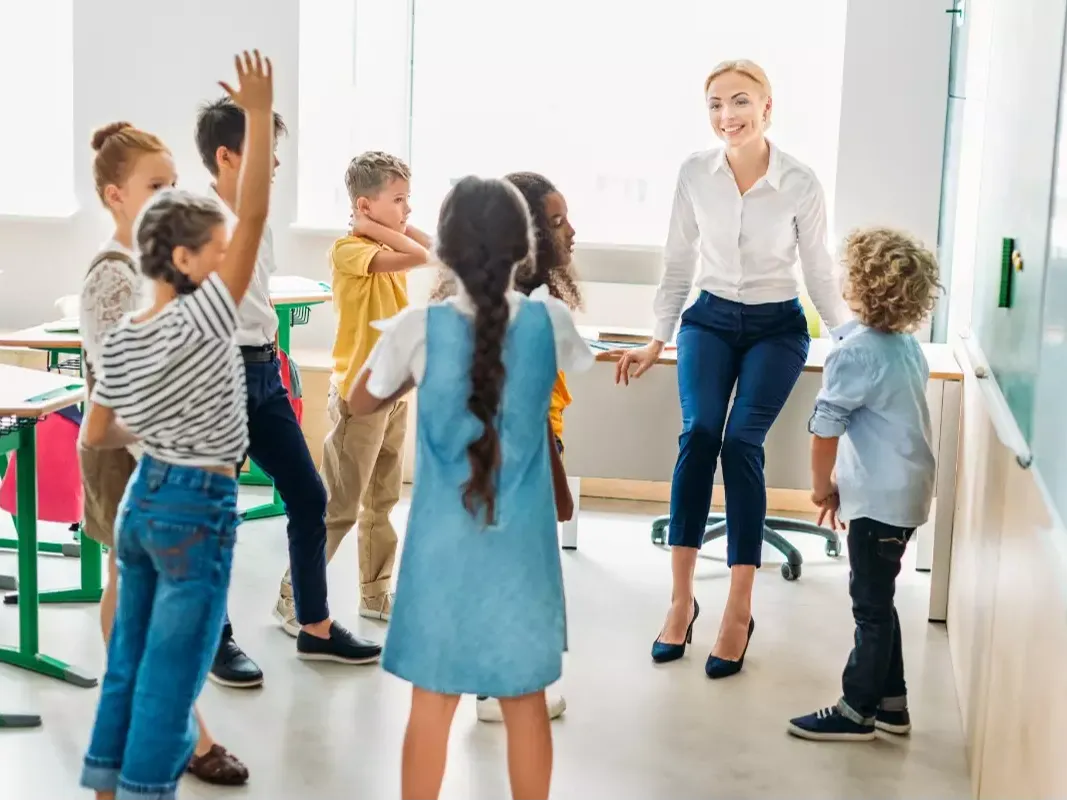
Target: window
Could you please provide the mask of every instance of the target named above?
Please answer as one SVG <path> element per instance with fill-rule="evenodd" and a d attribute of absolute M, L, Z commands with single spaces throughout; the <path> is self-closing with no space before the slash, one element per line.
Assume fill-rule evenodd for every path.
<path fill-rule="evenodd" d="M 73 0 L 34 0 L 30 2 L 0 2 L 0 106 L 8 112 L 0 132 L 0 215 L 52 217 L 69 216 L 76 208 L 74 185 L 73 97 Z"/>
<path fill-rule="evenodd" d="M 349 214 L 349 203 L 343 179 L 345 168 L 352 157 L 365 150 L 384 150 L 409 159 L 411 0 L 301 0 L 299 14 L 299 104 L 297 216 L 299 225 L 314 228 L 338 228 L 344 226 Z"/>
<path fill-rule="evenodd" d="M 499 175 L 515 170 L 540 170 L 566 194 L 580 242 L 639 246 L 662 245 L 678 169 L 685 156 L 713 143 L 702 93 L 704 76 L 717 61 L 742 56 L 761 62 L 774 84 L 774 141 L 816 169 L 831 202 L 835 184 L 846 0 L 738 2 L 691 0 L 626 5 L 606 0 L 527 0 L 504 3 L 494 0 L 456 0 L 414 3 L 410 28 L 393 19 L 369 35 L 360 22 L 403 4 L 386 0 L 303 0 L 301 7 L 301 183 L 307 201 L 298 214 L 334 221 L 347 219 L 347 198 L 334 194 L 347 160 L 360 150 L 393 148 L 409 158 L 413 171 L 413 215 L 418 225 L 432 227 L 440 202 L 454 180 L 468 173 Z M 350 31 L 355 26 L 356 70 L 342 70 L 351 82 L 337 91 L 359 96 L 378 84 L 378 105 L 351 103 L 356 119 L 346 120 L 332 136 L 345 140 L 346 152 L 321 150 L 309 159 L 331 160 L 329 172 L 304 167 L 305 132 L 324 139 L 321 120 L 306 119 L 319 94 L 305 65 L 320 59 L 327 28 Z M 377 68 L 359 75 L 361 44 Z M 314 54 L 305 53 L 306 36 L 319 43 Z"/>

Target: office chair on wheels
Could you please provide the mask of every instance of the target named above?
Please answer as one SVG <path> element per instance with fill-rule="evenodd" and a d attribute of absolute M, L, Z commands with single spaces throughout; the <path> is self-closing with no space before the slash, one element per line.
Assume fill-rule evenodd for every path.
<path fill-rule="evenodd" d="M 776 517 L 766 517 L 764 527 L 764 541 L 782 554 L 786 560 L 781 566 L 781 574 L 786 581 L 794 581 L 801 576 L 803 560 L 801 554 L 785 537 L 782 531 L 811 534 L 826 539 L 825 552 L 828 557 L 835 558 L 840 556 L 841 550 L 840 538 L 837 532 L 810 522 L 797 519 Z M 709 515 L 703 539 L 703 544 L 722 537 L 726 534 L 725 515 L 720 512 Z M 670 520 L 670 516 L 661 516 L 653 521 L 651 536 L 652 543 L 656 545 L 666 545 L 666 533 Z"/>

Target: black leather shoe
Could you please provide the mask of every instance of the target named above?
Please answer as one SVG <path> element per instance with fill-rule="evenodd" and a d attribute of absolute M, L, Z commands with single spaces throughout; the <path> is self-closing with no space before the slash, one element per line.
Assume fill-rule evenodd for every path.
<path fill-rule="evenodd" d="M 372 641 L 358 637 L 336 622 L 332 622 L 328 639 L 319 638 L 302 629 L 297 637 L 297 646 L 298 658 L 305 660 L 332 661 L 352 665 L 370 664 L 379 661 L 382 651 L 382 646 Z"/>
<path fill-rule="evenodd" d="M 208 677 L 217 684 L 228 687 L 241 688 L 252 688 L 262 686 L 264 678 L 262 671 L 255 662 L 248 657 L 232 638 L 227 638 L 222 641 L 217 652 Z"/>

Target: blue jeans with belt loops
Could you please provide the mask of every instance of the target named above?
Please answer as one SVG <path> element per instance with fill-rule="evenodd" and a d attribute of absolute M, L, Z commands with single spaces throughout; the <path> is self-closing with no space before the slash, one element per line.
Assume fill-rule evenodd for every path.
<path fill-rule="evenodd" d="M 177 784 L 193 754 L 198 732 L 193 711 L 217 648 L 223 623 L 237 527 L 237 481 L 232 477 L 195 467 L 172 465 L 145 454 L 128 485 L 115 528 L 119 579 L 117 611 L 108 649 L 107 669 L 81 780 L 83 787 L 100 792 L 115 792 L 118 798 L 157 799 L 176 798 Z"/>
<path fill-rule="evenodd" d="M 700 549 L 710 508 L 716 463 L 721 457 L 726 499 L 728 565 L 760 565 L 766 509 L 766 491 L 764 473 L 764 443 L 769 430 L 785 404 L 805 364 L 810 341 L 806 319 L 799 300 L 751 305 L 725 300 L 705 291 L 684 313 L 677 339 L 678 355 L 677 368 L 683 423 L 672 487 L 668 544 Z"/>

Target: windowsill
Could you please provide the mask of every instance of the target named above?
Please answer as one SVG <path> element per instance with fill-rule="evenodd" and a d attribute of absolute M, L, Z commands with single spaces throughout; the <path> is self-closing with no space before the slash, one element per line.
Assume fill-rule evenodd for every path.
<path fill-rule="evenodd" d="M 81 208 L 76 204 L 62 210 L 58 209 L 54 212 L 25 214 L 9 212 L 0 212 L 0 225 L 7 223 L 50 224 L 71 222 Z"/>
<path fill-rule="evenodd" d="M 323 237 L 327 236 L 336 237 L 344 235 L 347 231 L 346 227 L 317 224 L 298 220 L 289 225 L 289 230 L 296 234 L 320 236 Z"/>
<path fill-rule="evenodd" d="M 575 243 L 576 249 L 583 251 L 622 252 L 639 254 L 644 253 L 657 255 L 662 253 L 662 245 L 619 244 L 604 242 L 583 241 L 579 239 Z M 290 224 L 289 230 L 295 234 L 314 236 L 328 236 L 337 237 L 347 234 L 347 228 L 306 222 L 298 220 Z"/>

